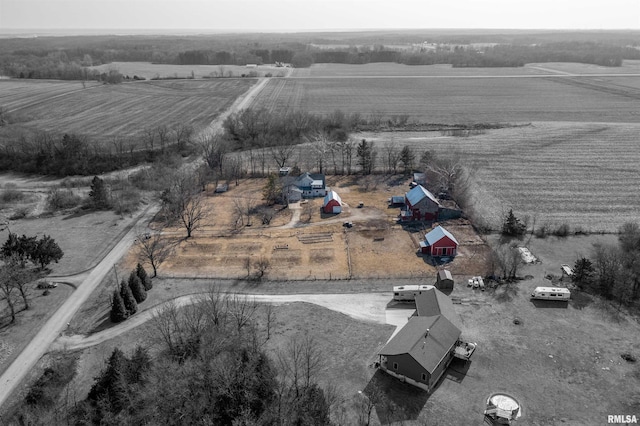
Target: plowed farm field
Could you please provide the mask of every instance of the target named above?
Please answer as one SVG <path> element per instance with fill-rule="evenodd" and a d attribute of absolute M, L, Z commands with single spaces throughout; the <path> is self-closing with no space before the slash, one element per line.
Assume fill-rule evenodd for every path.
<path fill-rule="evenodd" d="M 296 69 L 290 78 L 272 79 L 251 106 L 279 112 L 290 110 L 303 110 L 318 114 L 327 114 L 339 109 L 345 112 L 366 115 L 373 113 L 385 116 L 405 114 L 418 121 L 432 123 L 516 123 L 540 121 L 607 122 L 640 122 L 640 113 L 636 105 L 640 99 L 640 91 L 633 81 L 640 78 L 640 67 L 635 64 L 620 68 L 607 69 L 601 74 L 594 74 L 592 68 L 582 68 L 575 64 L 571 67 L 542 67 L 538 64 L 516 69 L 457 69 L 442 65 L 413 67 L 397 64 L 342 65 L 337 64 L 319 64 L 307 69 Z"/>
<path fill-rule="evenodd" d="M 88 82 L 84 88 L 81 82 L 63 82 L 10 80 L 0 81 L 0 105 L 19 118 L 17 122 L 3 128 L 5 132 L 16 129 L 83 134 L 95 139 L 108 139 L 115 136 L 131 136 L 164 125 L 188 124 L 197 129 L 206 126 L 217 116 L 231 105 L 238 96 L 245 92 L 255 83 L 256 79 L 219 79 L 215 80 L 193 80 L 149 81 L 111 85 L 98 85 Z"/>
<path fill-rule="evenodd" d="M 381 147 L 392 141 L 400 147 L 408 144 L 417 152 L 430 150 L 443 157 L 449 156 L 460 160 L 472 170 L 474 206 L 495 227 L 499 226 L 503 214 L 511 208 L 520 216 L 529 215 L 539 226 L 544 224 L 555 225 L 567 223 L 575 230 L 614 232 L 623 222 L 640 222 L 640 174 L 637 166 L 640 162 L 639 124 L 595 123 L 566 123 L 534 123 L 524 127 L 490 130 L 483 134 L 466 137 L 443 136 L 438 132 L 405 132 L 359 133 L 357 138 L 364 138 Z"/>

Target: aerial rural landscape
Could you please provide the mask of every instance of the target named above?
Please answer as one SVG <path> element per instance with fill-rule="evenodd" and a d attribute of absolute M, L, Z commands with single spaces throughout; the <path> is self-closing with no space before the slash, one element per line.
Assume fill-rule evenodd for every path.
<path fill-rule="evenodd" d="M 637 423 L 640 413 L 640 30 L 398 30 L 161 34 L 0 32 L 0 425 L 472 425 L 495 424 L 572 426 Z"/>

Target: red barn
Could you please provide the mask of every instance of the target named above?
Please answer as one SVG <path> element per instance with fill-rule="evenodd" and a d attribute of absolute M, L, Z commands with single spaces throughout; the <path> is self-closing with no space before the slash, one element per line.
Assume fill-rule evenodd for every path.
<path fill-rule="evenodd" d="M 324 213 L 341 213 L 342 204 L 341 199 L 336 192 L 331 190 L 327 194 L 324 199 L 323 205 L 323 209 Z"/>
<path fill-rule="evenodd" d="M 425 235 L 425 241 L 421 241 L 420 244 L 421 252 L 433 256 L 456 256 L 457 250 L 458 242 L 452 234 L 441 226 L 438 226 Z"/>
<path fill-rule="evenodd" d="M 401 215 L 400 216 L 402 220 L 415 220 L 434 221 L 438 219 L 438 213 L 441 207 L 440 204 L 434 195 L 421 185 L 418 185 L 405 194 L 405 205 L 401 211 Z"/>

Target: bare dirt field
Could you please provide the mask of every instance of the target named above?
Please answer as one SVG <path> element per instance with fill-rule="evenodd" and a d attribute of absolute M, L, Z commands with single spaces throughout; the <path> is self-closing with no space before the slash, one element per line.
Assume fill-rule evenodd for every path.
<path fill-rule="evenodd" d="M 9 111 L 21 118 L 15 124 L 3 126 L 2 135 L 22 129 L 60 133 L 73 133 L 85 135 L 101 140 L 107 140 L 115 136 L 121 137 L 138 135 L 148 128 L 153 129 L 162 125 L 171 126 L 179 123 L 193 126 L 197 130 L 207 126 L 217 116 L 231 106 L 238 96 L 247 91 L 257 79 L 215 79 L 211 80 L 176 80 L 132 82 L 115 85 L 88 85 L 83 89 L 80 82 L 68 83 L 30 82 L 35 86 L 28 89 L 29 96 L 24 97 L 18 96 L 25 83 L 18 80 L 0 81 L 0 86 L 7 95 L 0 99 L 10 105 Z"/>

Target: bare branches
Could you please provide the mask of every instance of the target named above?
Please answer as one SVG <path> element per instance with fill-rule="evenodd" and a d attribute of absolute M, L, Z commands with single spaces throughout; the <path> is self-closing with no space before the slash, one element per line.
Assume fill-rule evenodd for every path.
<path fill-rule="evenodd" d="M 141 262 L 148 262 L 151 266 L 153 270 L 153 277 L 157 277 L 157 271 L 160 266 L 173 252 L 173 246 L 167 239 L 162 237 L 160 233 L 146 233 L 138 236 L 136 241 L 139 248 L 138 257 Z"/>
<path fill-rule="evenodd" d="M 162 197 L 165 216 L 169 222 L 179 221 L 187 231 L 187 238 L 191 237 L 193 232 L 199 228 L 203 219 L 208 215 L 208 209 L 201 191 L 199 191 L 199 185 L 195 175 L 184 173 L 176 177 L 171 187 L 163 193 Z"/>

